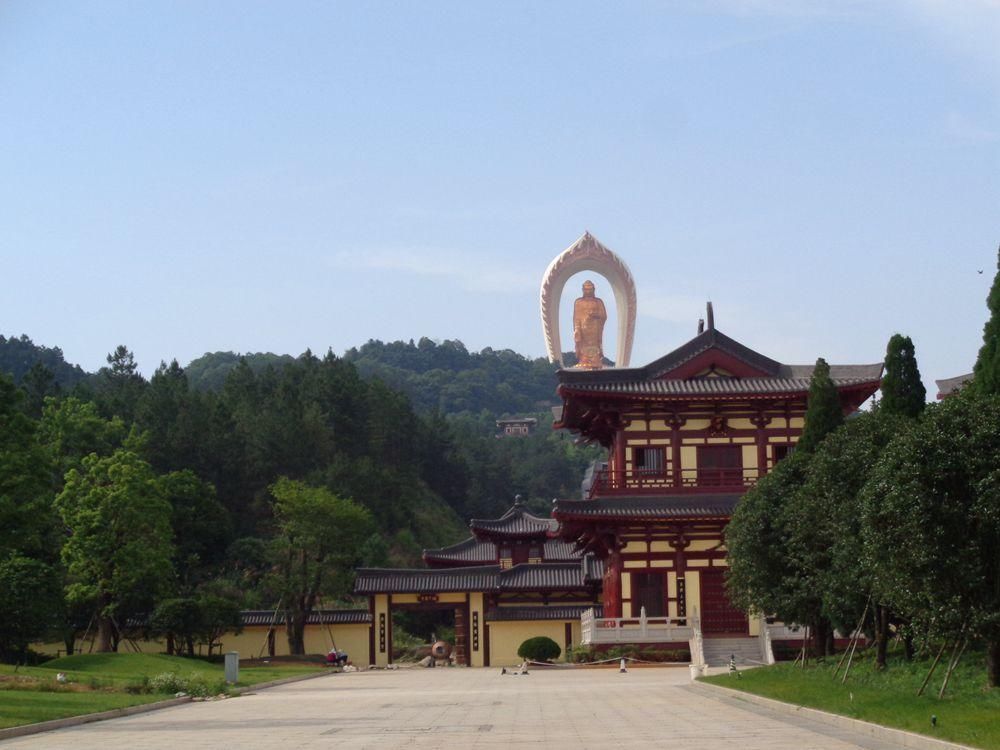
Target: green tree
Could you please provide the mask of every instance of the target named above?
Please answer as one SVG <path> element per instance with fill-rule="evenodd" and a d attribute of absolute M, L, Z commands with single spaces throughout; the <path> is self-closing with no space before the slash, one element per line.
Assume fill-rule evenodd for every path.
<path fill-rule="evenodd" d="M 23 395 L 8 376 L 0 375 L 0 560 L 14 550 L 33 557 L 44 553 L 49 547 L 55 520 L 52 513 L 51 466 L 45 451 L 36 443 L 36 424 L 23 413 Z"/>
<path fill-rule="evenodd" d="M 861 491 L 882 452 L 891 441 L 911 427 L 912 421 L 904 417 L 885 413 L 881 410 L 857 415 L 827 437 L 812 455 L 804 481 L 794 494 L 794 502 L 789 510 L 790 526 L 789 557 L 803 584 L 804 590 L 813 592 L 818 597 L 822 616 L 843 632 L 852 632 L 867 605 L 869 595 L 873 595 L 871 570 L 866 566 L 861 535 Z M 877 628 L 879 651 L 883 667 L 888 633 L 889 612 L 874 595 L 873 602 L 883 614 L 884 628 Z"/>
<path fill-rule="evenodd" d="M 97 376 L 97 401 L 104 415 L 109 418 L 117 416 L 130 425 L 134 419 L 136 406 L 146 385 L 145 381 L 140 374 L 132 353 L 125 345 L 119 345 L 114 351 L 106 356 L 108 366 L 100 369 Z"/>
<path fill-rule="evenodd" d="M 304 654 L 304 625 L 320 597 L 334 598 L 349 591 L 351 568 L 356 564 L 361 546 L 373 530 L 371 518 L 365 509 L 348 499 L 339 497 L 324 488 L 310 486 L 282 477 L 271 486 L 274 516 L 278 531 L 275 547 L 275 587 L 284 604 L 290 654 Z"/>
<path fill-rule="evenodd" d="M 914 346 L 910 338 L 897 333 L 889 339 L 885 360 L 885 370 L 881 385 L 882 397 L 878 408 L 886 413 L 914 418 L 922 413 L 926 405 L 926 390 L 922 382 L 916 360 Z"/>
<path fill-rule="evenodd" d="M 795 452 L 781 462 L 748 491 L 735 510 L 726 533 L 730 555 L 729 590 L 735 602 L 749 609 L 775 615 L 785 621 L 810 624 L 817 649 L 828 653 L 832 648 L 833 630 L 817 585 L 817 576 L 827 561 L 829 541 L 824 537 L 813 505 L 800 490 L 807 478 L 815 452 L 829 433 L 844 423 L 838 392 L 831 379 L 827 363 L 822 358 L 817 361 L 811 381 L 804 429 Z"/>
<path fill-rule="evenodd" d="M 938 637 L 978 636 L 986 643 L 988 681 L 991 688 L 1000 684 L 1000 467 L 1000 396 L 988 396 L 969 389 L 929 407 L 921 421 L 887 446 L 862 492 L 864 550 L 878 597 L 914 623 L 922 631 Z"/>
<path fill-rule="evenodd" d="M 243 627 L 239 603 L 231 598 L 201 591 L 197 596 L 164 599 L 157 605 L 149 619 L 149 632 L 154 635 L 163 635 L 167 637 L 168 653 L 181 650 L 176 645 L 178 641 L 183 645 L 183 651 L 189 656 L 195 656 L 195 648 L 198 643 L 207 646 L 209 657 L 223 634 L 230 632 L 239 633 Z"/>
<path fill-rule="evenodd" d="M 170 505 L 162 496 L 152 469 L 134 453 L 120 449 L 105 458 L 92 454 L 83 459 L 81 469 L 70 469 L 64 488 L 57 499 L 57 506 L 69 534 L 61 552 L 69 575 L 67 598 L 71 604 L 86 603 L 96 609 L 100 652 L 114 650 L 116 644 L 116 620 L 137 612 L 147 611 L 162 594 L 170 590 L 173 584 Z"/>
<path fill-rule="evenodd" d="M 812 452 L 826 436 L 844 422 L 844 416 L 837 389 L 830 376 L 830 367 L 823 358 L 818 358 L 811 379 L 808 397 L 808 404 L 803 431 L 795 450 L 802 452 Z"/>
<path fill-rule="evenodd" d="M 150 615 L 148 623 L 149 634 L 154 637 L 165 636 L 167 640 L 167 653 L 171 654 L 183 652 L 188 656 L 195 657 L 195 642 L 200 625 L 201 613 L 198 602 L 194 597 L 176 597 L 161 600 Z"/>
<path fill-rule="evenodd" d="M 58 626 L 62 602 L 58 573 L 53 566 L 42 561 L 15 554 L 0 560 L 0 622 L 4 623 L 0 631 L 0 661 L 15 661 L 24 657 L 31 642 L 44 636 Z"/>
<path fill-rule="evenodd" d="M 60 394 L 61 388 L 53 372 L 40 362 L 36 362 L 21 380 L 21 386 L 27 396 L 26 411 L 34 419 L 38 419 L 41 415 L 45 400 L 49 397 L 56 397 Z"/>
<path fill-rule="evenodd" d="M 191 470 L 170 472 L 157 478 L 157 484 L 160 495 L 169 502 L 171 509 L 171 525 L 175 541 L 174 554 L 174 567 L 180 586 L 190 589 L 196 584 L 211 577 L 224 560 L 232 535 L 232 528 L 229 514 L 216 498 L 214 487 L 198 478 Z"/>
<path fill-rule="evenodd" d="M 805 454 L 796 452 L 780 462 L 740 499 L 726 530 L 726 543 L 729 554 L 728 590 L 732 601 L 742 609 L 775 615 L 785 621 L 807 623 L 814 614 L 802 601 L 803 588 L 800 584 L 800 573 L 787 553 L 790 536 L 788 521 L 794 494 L 804 481 L 809 463 Z"/>
<path fill-rule="evenodd" d="M 38 429 L 38 439 L 48 452 L 54 465 L 54 486 L 61 488 L 65 474 L 71 469 L 80 467 L 83 458 L 92 453 L 101 456 L 108 456 L 125 441 L 126 430 L 122 420 L 116 417 L 110 420 L 101 417 L 95 405 L 74 397 L 69 397 L 59 400 L 52 398 L 46 399 Z"/>
<path fill-rule="evenodd" d="M 998 255 L 997 272 L 987 299 L 987 305 L 991 316 L 984 326 L 983 341 L 974 369 L 973 386 L 983 394 L 1000 394 L 1000 248 L 998 248 Z"/>

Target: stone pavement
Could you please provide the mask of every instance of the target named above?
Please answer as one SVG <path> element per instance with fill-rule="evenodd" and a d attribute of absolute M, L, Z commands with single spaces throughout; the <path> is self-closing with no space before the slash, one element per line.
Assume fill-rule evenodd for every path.
<path fill-rule="evenodd" d="M 689 688 L 688 668 L 636 668 L 623 675 L 612 669 L 536 669 L 526 676 L 500 675 L 500 669 L 461 669 L 457 668 L 338 674 L 277 687 L 225 701 L 193 703 L 144 714 L 0 742 L 0 750 L 106 750 L 295 749 L 486 748 L 533 747 L 580 750 L 631 747 L 738 748 L 742 750 L 804 750 L 810 748 L 888 750 L 897 746 L 734 700 L 710 698 Z"/>

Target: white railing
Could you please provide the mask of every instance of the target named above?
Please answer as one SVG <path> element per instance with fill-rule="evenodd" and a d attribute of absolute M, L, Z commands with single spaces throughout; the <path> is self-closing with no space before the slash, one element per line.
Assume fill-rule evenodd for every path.
<path fill-rule="evenodd" d="M 797 625 L 788 625 L 783 623 L 769 624 L 764 623 L 761 628 L 766 629 L 769 641 L 778 640 L 801 640 L 804 636 L 805 630 Z"/>
<path fill-rule="evenodd" d="M 610 643 L 656 643 L 690 641 L 692 634 L 692 629 L 683 619 L 663 617 L 646 617 L 643 609 L 637 618 L 596 618 L 592 608 L 581 615 L 581 641 L 583 645 Z"/>
<path fill-rule="evenodd" d="M 691 619 L 692 625 L 692 633 L 689 642 L 689 647 L 691 654 L 691 664 L 697 666 L 701 667 L 705 665 L 703 641 L 700 618 L 697 608 L 695 608 L 694 613 Z"/>

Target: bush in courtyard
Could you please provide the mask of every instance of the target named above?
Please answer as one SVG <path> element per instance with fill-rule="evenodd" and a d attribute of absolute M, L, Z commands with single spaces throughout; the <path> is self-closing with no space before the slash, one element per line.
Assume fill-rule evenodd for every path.
<path fill-rule="evenodd" d="M 517 653 L 519 657 L 532 661 L 545 662 L 551 661 L 557 659 L 561 653 L 561 649 L 559 645 L 550 638 L 543 636 L 539 636 L 525 640 L 518 649 Z"/>
<path fill-rule="evenodd" d="M 165 672 L 131 686 L 129 692 L 172 693 L 178 693 L 183 692 L 195 697 L 206 697 L 228 692 L 228 687 L 224 679 L 209 679 L 200 675 L 192 674 L 186 677 L 170 672 Z"/>

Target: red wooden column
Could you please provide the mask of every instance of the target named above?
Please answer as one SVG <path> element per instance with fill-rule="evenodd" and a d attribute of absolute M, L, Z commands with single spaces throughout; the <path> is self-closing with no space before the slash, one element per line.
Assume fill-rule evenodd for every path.
<path fill-rule="evenodd" d="M 626 464 L 625 447 L 626 439 L 624 430 L 618 430 L 615 434 L 615 440 L 613 448 L 613 465 L 611 468 L 610 486 L 614 488 L 623 488 L 626 484 L 626 479 L 625 468 Z"/>
<path fill-rule="evenodd" d="M 605 618 L 622 618 L 621 581 L 622 562 L 620 553 L 617 549 L 610 552 L 607 560 L 602 591 L 603 614 Z"/>
<path fill-rule="evenodd" d="M 681 449 L 680 430 L 686 420 L 675 414 L 668 417 L 666 421 L 671 430 L 671 444 L 672 482 L 674 486 L 678 487 L 682 485 Z"/>
<path fill-rule="evenodd" d="M 462 666 L 469 666 L 468 655 L 468 602 L 455 608 L 455 663 Z"/>
<path fill-rule="evenodd" d="M 772 419 L 761 411 L 751 419 L 751 423 L 756 427 L 756 436 L 758 475 L 758 479 L 764 476 L 767 472 L 767 461 L 765 428 Z"/>

